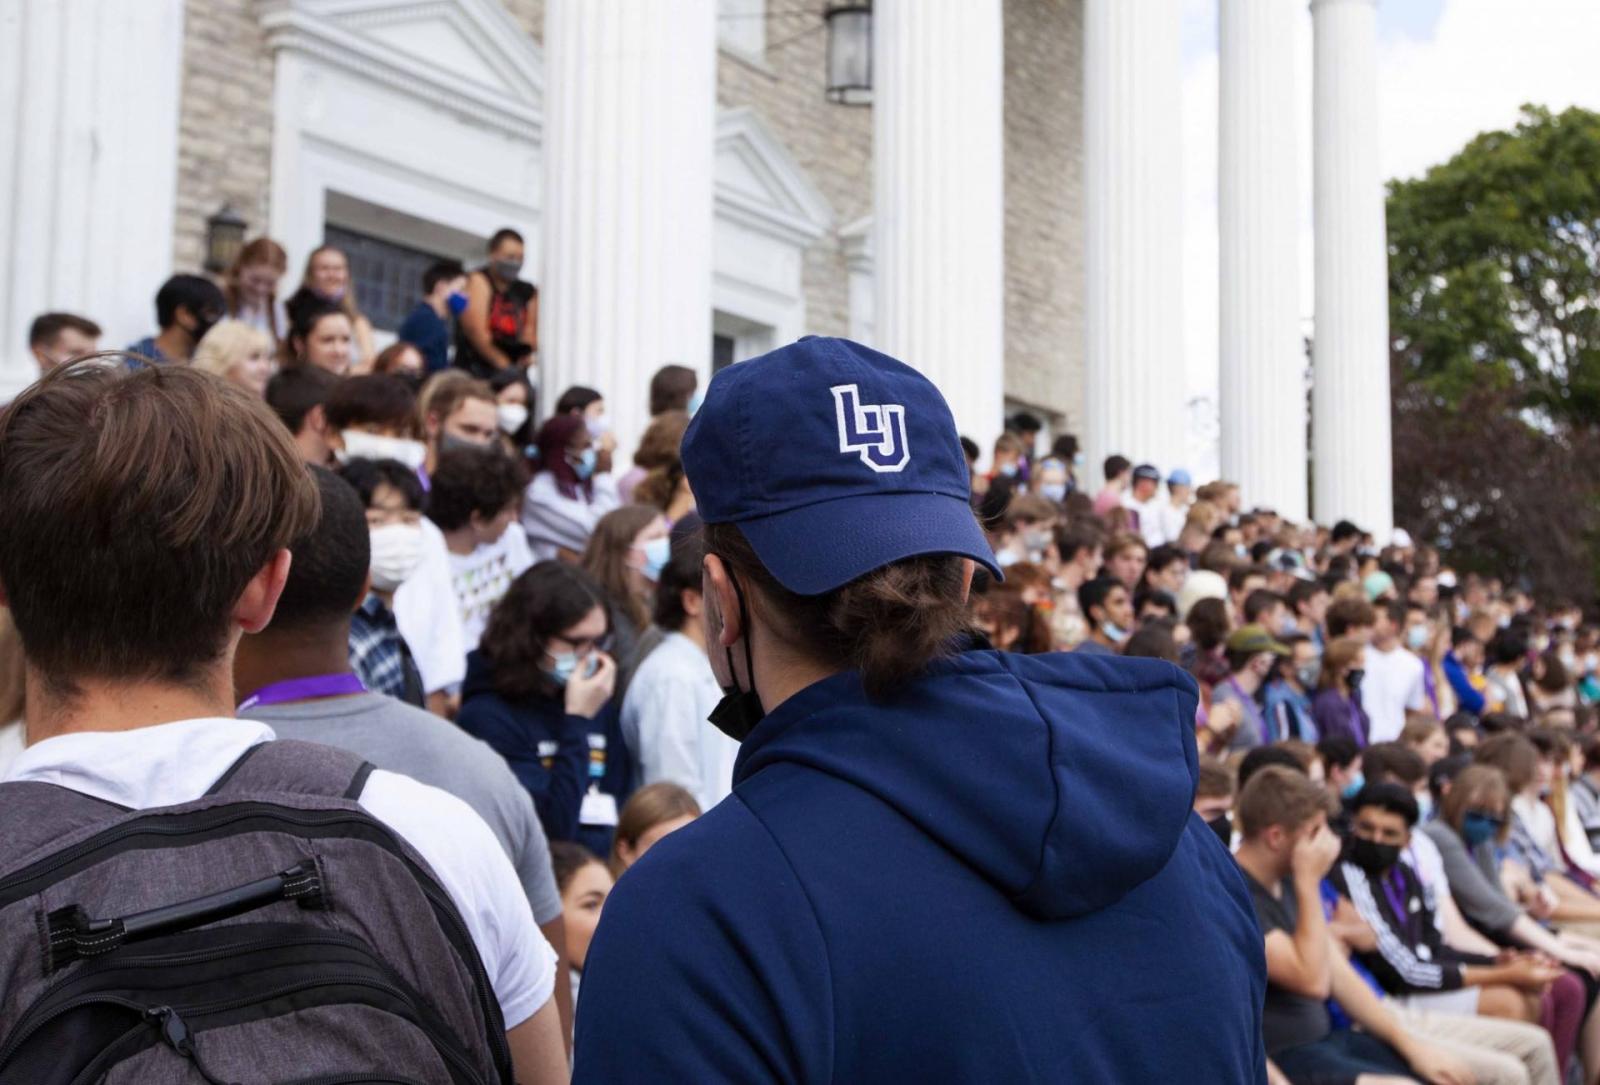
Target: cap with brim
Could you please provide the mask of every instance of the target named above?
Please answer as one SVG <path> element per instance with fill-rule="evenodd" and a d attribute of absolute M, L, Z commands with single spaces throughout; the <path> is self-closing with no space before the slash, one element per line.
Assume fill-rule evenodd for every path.
<path fill-rule="evenodd" d="M 1226 640 L 1226 650 L 1230 652 L 1251 653 L 1269 653 L 1282 656 L 1290 655 L 1291 651 L 1287 646 L 1272 636 L 1262 625 L 1252 625 L 1243 627 L 1233 632 Z"/>
<path fill-rule="evenodd" d="M 762 517 L 735 521 L 767 570 L 788 590 L 805 596 L 829 592 L 890 563 L 921 555 L 952 554 L 974 559 L 998 580 L 1004 578 L 989 544 L 965 500 L 928 491 L 849 496 L 818 502 Z"/>

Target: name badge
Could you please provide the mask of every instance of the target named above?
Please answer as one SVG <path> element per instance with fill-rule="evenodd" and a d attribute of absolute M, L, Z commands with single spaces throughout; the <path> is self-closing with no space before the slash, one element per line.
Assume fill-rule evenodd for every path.
<path fill-rule="evenodd" d="M 580 809 L 580 823 L 589 826 L 615 827 L 618 820 L 618 808 L 614 797 L 591 786 L 584 796 Z"/>

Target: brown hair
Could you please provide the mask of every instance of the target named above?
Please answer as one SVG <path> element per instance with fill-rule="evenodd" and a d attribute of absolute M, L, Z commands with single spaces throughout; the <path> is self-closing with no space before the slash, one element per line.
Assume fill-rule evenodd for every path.
<path fill-rule="evenodd" d="M 651 416 L 658 416 L 670 411 L 686 411 L 698 384 L 698 377 L 694 370 L 678 364 L 668 364 L 660 368 L 652 377 L 649 388 L 649 408 Z"/>
<path fill-rule="evenodd" d="M 1492 807 L 1504 821 L 1498 838 L 1504 840 L 1509 833 L 1510 827 L 1508 812 L 1510 794 L 1505 776 L 1499 769 L 1485 764 L 1474 764 L 1465 768 L 1455 776 L 1441 801 L 1440 817 L 1459 834 L 1468 810 L 1473 807 Z"/>
<path fill-rule="evenodd" d="M 1114 535 L 1104 546 L 1104 557 L 1106 562 L 1127 551 L 1136 549 L 1148 553 L 1148 547 L 1143 538 L 1131 532 L 1125 532 Z"/>
<path fill-rule="evenodd" d="M 930 662 L 949 653 L 969 626 L 963 593 L 963 559 L 955 555 L 939 554 L 914 557 L 883 566 L 831 592 L 807 597 L 787 590 L 768 572 L 736 524 L 707 524 L 704 529 L 707 551 L 720 557 L 734 576 L 743 580 L 749 608 L 760 615 L 778 638 L 794 649 L 831 666 L 859 671 L 866 694 L 881 700 L 923 672 Z"/>
<path fill-rule="evenodd" d="M 1329 636 L 1335 638 L 1343 637 L 1351 629 L 1357 627 L 1368 627 L 1376 624 L 1377 616 L 1374 607 L 1364 599 L 1347 597 L 1341 598 L 1336 593 L 1325 614 L 1324 622 Z"/>
<path fill-rule="evenodd" d="M 378 353 L 374 359 L 371 370 L 375 374 L 398 374 L 400 360 L 407 351 L 415 352 L 425 368 L 426 362 L 419 348 L 405 340 L 397 340 Z"/>
<path fill-rule="evenodd" d="M 1021 439 L 1012 433 L 1006 432 L 996 438 L 993 447 L 993 451 L 996 456 L 1002 453 L 1014 453 L 1019 456 L 1024 453 L 1025 447 Z"/>
<path fill-rule="evenodd" d="M 1361 641 L 1353 637 L 1340 637 L 1329 642 L 1324 650 L 1319 677 L 1319 688 L 1335 688 L 1338 678 L 1349 669 L 1359 654 L 1364 650 L 1365 646 Z"/>
<path fill-rule="evenodd" d="M 652 470 L 680 463 L 680 447 L 691 417 L 684 410 L 666 410 L 655 414 L 645 430 L 633 458 L 636 465 L 647 470 Z"/>
<path fill-rule="evenodd" d="M 429 414 L 437 414 L 441 425 L 468 399 L 478 399 L 498 406 L 497 397 L 489 384 L 460 369 L 447 369 L 429 378 L 423 386 L 417 400 L 417 418 L 425 434 Z"/>
<path fill-rule="evenodd" d="M 315 524 L 320 500 L 288 432 L 259 398 L 211 374 L 180 366 L 146 367 L 126 375 L 116 354 L 58 368 L 26 390 L 0 414 L 0 505 L 7 523 L 0 535 L 0 576 L 29 662 L 58 695 L 73 695 L 79 678 L 192 682 L 228 648 L 232 610 L 247 584 L 274 555 Z"/>
<path fill-rule="evenodd" d="M 1318 814 L 1329 812 L 1330 798 L 1322 786 L 1315 783 L 1303 772 L 1280 765 L 1268 765 L 1251 776 L 1235 801 L 1234 821 L 1245 840 L 1254 839 L 1271 827 L 1278 826 L 1290 832 L 1298 830 Z"/>
<path fill-rule="evenodd" d="M 1419 715 L 1409 718 L 1403 727 L 1399 737 L 1400 741 L 1411 747 L 1419 746 L 1430 738 L 1434 733 L 1443 731 L 1443 726 L 1438 720 L 1424 716 Z"/>
<path fill-rule="evenodd" d="M 1289 752 L 1297 759 L 1308 774 L 1318 755 L 1314 746 L 1306 741 L 1295 739 L 1286 739 L 1274 744 L 1279 748 Z"/>
<path fill-rule="evenodd" d="M 1226 764 L 1214 758 L 1201 755 L 1199 762 L 1196 798 L 1228 798 L 1234 795 L 1234 773 Z"/>
<path fill-rule="evenodd" d="M 622 843 L 636 849 L 640 839 L 651 829 L 661 824 L 685 816 L 698 817 L 703 813 L 692 794 L 676 783 L 661 781 L 639 788 L 626 802 L 618 818 L 609 863 L 613 877 L 620 877 L 625 867 L 621 853 Z"/>
<path fill-rule="evenodd" d="M 1020 527 L 1024 523 L 1044 524 L 1053 522 L 1060 514 L 1059 506 L 1042 497 L 1033 494 L 1021 493 L 1015 496 L 1007 507 L 1005 517 L 1008 526 L 1014 528 Z"/>
<path fill-rule="evenodd" d="M 1538 772 L 1539 751 L 1536 746 L 1523 735 L 1512 732 L 1505 732 L 1486 739 L 1474 752 L 1474 763 L 1498 768 L 1503 774 L 1507 784 L 1513 794 L 1519 793 L 1536 779 Z"/>
<path fill-rule="evenodd" d="M 228 313 L 237 317 L 241 303 L 239 276 L 244 267 L 265 263 L 275 269 L 281 277 L 288 269 L 287 253 L 282 246 L 270 238 L 263 236 L 250 241 L 242 246 L 223 278 L 223 291 Z M 275 340 L 282 338 L 282 330 L 278 328 L 277 293 L 275 288 L 269 300 L 267 314 L 271 337 Z"/>
<path fill-rule="evenodd" d="M 340 300 L 331 304 L 340 309 L 350 318 L 353 328 L 356 321 L 363 317 L 356 300 L 356 283 L 348 254 L 342 248 L 325 242 L 308 255 L 300 286 L 301 290 L 314 294 L 313 281 L 313 269 L 316 258 L 320 255 L 330 252 L 339 254 L 346 264 L 346 285 L 344 293 Z"/>
<path fill-rule="evenodd" d="M 629 580 L 627 561 L 634 539 L 662 514 L 658 509 L 647 505 L 631 504 L 612 510 L 600 518 L 591 534 L 580 564 L 601 587 L 613 606 L 627 616 L 636 629 L 642 631 L 649 623 L 653 593 L 642 600 L 637 594 Z"/>

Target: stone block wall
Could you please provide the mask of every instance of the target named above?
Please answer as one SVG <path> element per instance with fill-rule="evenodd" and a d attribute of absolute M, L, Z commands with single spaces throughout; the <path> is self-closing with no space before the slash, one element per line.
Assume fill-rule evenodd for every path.
<path fill-rule="evenodd" d="M 255 0 L 186 0 L 178 148 L 178 174 L 173 257 L 176 271 L 200 271 L 205 257 L 206 219 L 227 202 L 248 222 L 248 238 L 264 233 L 268 226 L 274 88 L 273 61 L 257 16 Z"/>

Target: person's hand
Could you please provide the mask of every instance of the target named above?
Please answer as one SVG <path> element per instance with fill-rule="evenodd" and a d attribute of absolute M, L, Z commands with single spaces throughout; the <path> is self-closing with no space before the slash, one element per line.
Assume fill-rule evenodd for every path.
<path fill-rule="evenodd" d="M 1229 700 L 1213 703 L 1207 715 L 1206 728 L 1221 742 L 1230 741 L 1243 719 L 1242 707 L 1238 702 Z"/>
<path fill-rule="evenodd" d="M 1291 858 L 1293 876 L 1297 886 L 1315 886 L 1328 872 L 1340 854 L 1341 844 L 1339 838 L 1323 823 L 1314 834 L 1301 838 L 1294 846 Z"/>
<path fill-rule="evenodd" d="M 600 436 L 598 451 L 600 453 L 609 454 L 613 453 L 617 445 L 617 439 L 614 431 L 608 430 Z"/>
<path fill-rule="evenodd" d="M 1456 1056 L 1423 1041 L 1411 1040 L 1403 1053 L 1409 1066 L 1418 1077 L 1432 1085 L 1476 1085 L 1477 1080 L 1470 1067 Z"/>
<path fill-rule="evenodd" d="M 1569 968 L 1586 972 L 1593 977 L 1600 978 L 1600 954 L 1588 949 L 1563 942 L 1560 957 L 1561 962 Z"/>
<path fill-rule="evenodd" d="M 1562 971 L 1561 967 L 1533 956 L 1520 956 L 1502 965 L 1504 970 L 1503 982 L 1523 990 L 1536 992 L 1541 991 L 1560 977 Z"/>
<path fill-rule="evenodd" d="M 596 650 L 591 656 L 579 661 L 577 668 L 568 680 L 565 691 L 565 707 L 568 714 L 593 719 L 610 699 L 615 687 L 616 675 L 616 664 L 608 654 Z"/>
<path fill-rule="evenodd" d="M 1554 892 L 1546 885 L 1537 885 L 1532 887 L 1527 896 L 1526 908 L 1533 917 L 1540 920 L 1547 920 L 1553 915 L 1557 902 Z"/>
<path fill-rule="evenodd" d="M 1371 953 L 1377 950 L 1377 939 L 1374 931 L 1359 914 L 1348 900 L 1341 897 L 1335 907 L 1334 913 L 1329 925 L 1334 936 L 1353 952 Z"/>

